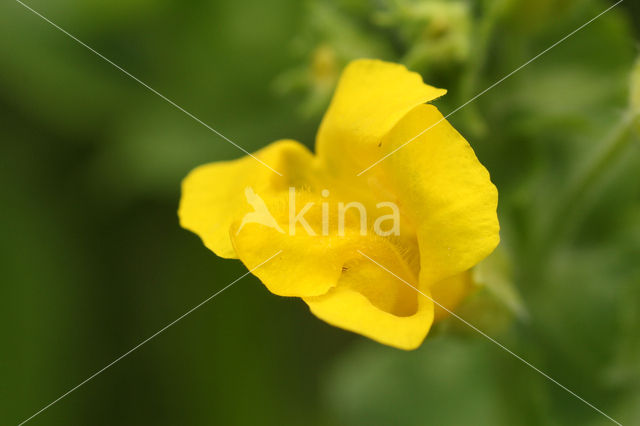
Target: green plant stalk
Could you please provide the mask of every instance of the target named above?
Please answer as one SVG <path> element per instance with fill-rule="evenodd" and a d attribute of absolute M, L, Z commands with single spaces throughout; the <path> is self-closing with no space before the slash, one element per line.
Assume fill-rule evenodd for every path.
<path fill-rule="evenodd" d="M 459 102 L 464 103 L 474 96 L 477 89 L 481 74 L 484 72 L 490 45 L 496 28 L 498 23 L 502 17 L 508 1 L 495 1 L 490 3 L 485 19 L 482 20 L 475 31 L 474 49 L 465 72 L 461 77 Z M 472 103 L 466 107 L 462 113 L 466 120 L 471 125 L 471 130 L 476 136 L 481 137 L 486 133 L 486 126 L 476 104 Z"/>
<path fill-rule="evenodd" d="M 634 139 L 632 136 L 635 122 L 640 118 L 640 113 L 628 111 L 621 119 L 611 133 L 601 144 L 600 148 L 569 187 L 553 215 L 545 240 L 549 242 L 545 247 L 555 246 L 561 239 L 567 235 L 569 230 L 576 222 L 575 212 L 579 211 L 586 200 L 590 199 L 590 193 L 597 188 L 596 184 L 615 162 L 618 157 Z"/>

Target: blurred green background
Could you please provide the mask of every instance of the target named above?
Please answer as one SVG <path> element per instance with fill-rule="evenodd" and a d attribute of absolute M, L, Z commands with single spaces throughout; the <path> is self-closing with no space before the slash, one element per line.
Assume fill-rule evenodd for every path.
<path fill-rule="evenodd" d="M 245 272 L 239 261 L 221 260 L 204 248 L 197 237 L 179 227 L 176 214 L 181 179 L 194 165 L 242 156 L 241 152 L 12 0 L 0 4 L 0 251 L 0 425 L 20 422 Z M 640 3 L 627 0 L 449 119 L 471 143 L 500 190 L 501 249 L 479 268 L 485 286 L 461 307 L 459 314 L 626 426 L 640 423 L 640 105 L 630 105 L 631 78 L 640 30 Z M 613 423 L 453 318 L 436 326 L 420 350 L 400 352 L 329 326 L 311 316 L 302 301 L 272 296 L 255 277 L 249 276 L 32 420 L 29 425 L 157 425 L 200 424 L 295 425 L 604 425 Z M 297 0 L 189 1 L 163 0 L 28 0 L 29 5 L 251 152 L 279 138 L 295 138 L 312 147 L 316 130 L 342 67 L 352 58 L 372 57 L 401 62 L 422 74 L 427 82 L 450 90 L 437 104 L 446 114 L 613 4 L 605 1 L 564 1 Z"/>

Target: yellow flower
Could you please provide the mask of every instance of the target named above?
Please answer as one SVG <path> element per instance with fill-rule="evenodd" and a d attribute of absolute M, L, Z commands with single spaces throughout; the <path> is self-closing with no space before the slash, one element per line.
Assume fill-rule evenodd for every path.
<path fill-rule="evenodd" d="M 498 243 L 497 191 L 466 140 L 445 120 L 436 107 L 426 104 L 446 92 L 423 83 L 420 75 L 408 71 L 403 66 L 374 60 L 356 60 L 347 66 L 318 132 L 315 155 L 297 141 L 279 140 L 257 152 L 254 156 L 282 174 L 278 175 L 252 157 L 200 166 L 184 179 L 179 214 L 182 226 L 200 235 L 205 245 L 220 257 L 240 259 L 249 269 L 262 265 L 253 272 L 273 294 L 303 298 L 315 315 L 326 322 L 398 348 L 414 349 L 423 341 L 435 319 L 443 317 L 446 312 L 434 304 L 431 298 L 451 310 L 471 288 L 470 269 L 494 250 Z M 360 172 L 390 153 L 394 153 L 359 176 Z M 260 264 L 281 249 L 281 253 L 268 262 Z"/>

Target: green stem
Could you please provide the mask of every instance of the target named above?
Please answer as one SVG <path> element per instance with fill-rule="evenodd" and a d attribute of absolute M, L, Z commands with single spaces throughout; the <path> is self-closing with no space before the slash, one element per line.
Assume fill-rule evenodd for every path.
<path fill-rule="evenodd" d="M 489 7 L 485 18 L 481 20 L 476 32 L 473 44 L 475 47 L 465 72 L 461 78 L 459 102 L 463 103 L 475 96 L 478 85 L 479 79 L 485 68 L 490 44 L 496 27 L 502 16 L 508 1 L 492 1 Z M 486 126 L 477 108 L 477 104 L 473 103 L 466 107 L 462 113 L 466 118 L 466 122 L 470 123 L 472 132 L 481 137 L 486 132 Z"/>
<path fill-rule="evenodd" d="M 593 158 L 587 164 L 569 187 L 552 217 L 547 236 L 548 243 L 547 247 L 555 245 L 562 237 L 566 236 L 569 230 L 576 226 L 577 219 L 575 213 L 580 211 L 586 201 L 590 199 L 591 193 L 598 188 L 596 184 L 615 162 L 619 155 L 629 144 L 633 139 L 631 135 L 634 123 L 639 118 L 638 114 L 627 113 L 621 119 L 610 135 L 603 142 Z"/>

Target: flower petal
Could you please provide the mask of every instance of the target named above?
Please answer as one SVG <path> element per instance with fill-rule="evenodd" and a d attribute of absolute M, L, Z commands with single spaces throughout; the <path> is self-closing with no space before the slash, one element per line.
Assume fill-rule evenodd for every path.
<path fill-rule="evenodd" d="M 181 226 L 199 235 L 206 246 L 220 257 L 229 258 L 237 258 L 229 236 L 230 225 L 243 216 L 248 207 L 244 188 L 250 187 L 261 196 L 284 190 L 291 185 L 297 185 L 312 179 L 314 158 L 307 148 L 294 141 L 283 140 L 274 143 L 257 152 L 255 156 L 283 175 L 279 176 L 254 158 L 247 156 L 233 161 L 210 163 L 194 169 L 182 182 L 182 196 L 178 213 Z"/>
<path fill-rule="evenodd" d="M 419 74 L 409 71 L 402 65 L 373 60 L 362 59 L 351 62 L 343 72 L 329 108 L 324 117 L 317 135 L 316 152 L 320 159 L 330 170 L 340 174 L 354 175 L 377 159 L 377 146 L 381 138 L 407 113 L 414 107 L 444 95 L 447 91 L 424 84 Z"/>
<path fill-rule="evenodd" d="M 367 259 L 360 259 L 360 261 L 352 265 L 341 277 L 338 285 L 323 296 L 303 298 L 313 314 L 332 325 L 361 334 L 381 343 L 407 350 L 414 349 L 419 346 L 426 336 L 433 322 L 434 308 L 433 302 L 384 269 Z M 395 273 L 403 269 L 396 263 L 402 260 L 390 255 L 383 255 L 377 250 L 375 260 Z M 405 274 L 397 276 L 410 283 L 414 280 Z M 428 289 L 422 289 L 422 293 L 429 294 Z"/>
<path fill-rule="evenodd" d="M 340 226 L 339 200 L 331 195 L 323 196 L 309 190 L 295 188 L 294 195 L 284 191 L 262 199 L 277 225 L 267 226 L 262 223 L 244 223 L 238 219 L 231 227 L 231 236 L 238 258 L 251 270 L 278 251 L 282 251 L 275 259 L 262 266 L 254 272 L 272 293 L 282 296 L 309 297 L 322 295 L 337 285 L 344 271 L 353 262 L 362 258 L 358 250 L 366 250 L 373 253 L 387 253 L 395 259 L 398 253 L 415 253 L 415 248 L 399 239 L 393 241 L 378 236 L 368 227 L 362 228 L 361 213 L 356 209 L 347 209 L 344 214 L 344 226 Z M 417 261 L 412 265 L 402 258 L 403 265 L 396 259 L 396 265 L 417 275 Z M 289 220 L 299 214 L 303 220 L 292 225 Z"/>
<path fill-rule="evenodd" d="M 247 224 L 240 231 L 236 223 L 232 228 L 232 236 L 235 249 L 240 259 L 249 270 L 259 265 L 275 253 L 281 251 L 276 257 L 253 272 L 271 292 L 277 295 L 293 297 L 314 296 L 324 294 L 336 284 L 342 272 L 342 266 L 346 259 L 355 256 L 350 239 L 325 236 L 310 236 L 303 230 L 295 235 L 289 235 L 287 225 L 279 221 L 285 233 L 281 233 L 276 229 L 255 223 Z"/>
<path fill-rule="evenodd" d="M 478 160 L 469 144 L 444 118 L 433 105 L 419 105 L 408 114 L 383 138 L 379 156 L 394 152 L 370 171 L 397 195 L 400 207 L 417 231 L 421 270 L 421 279 L 428 283 L 436 282 L 469 269 L 492 252 L 499 242 L 499 225 L 496 211 L 498 198 L 497 190 L 490 180 L 489 174 Z M 410 143 L 404 144 L 425 130 L 429 129 Z"/>

